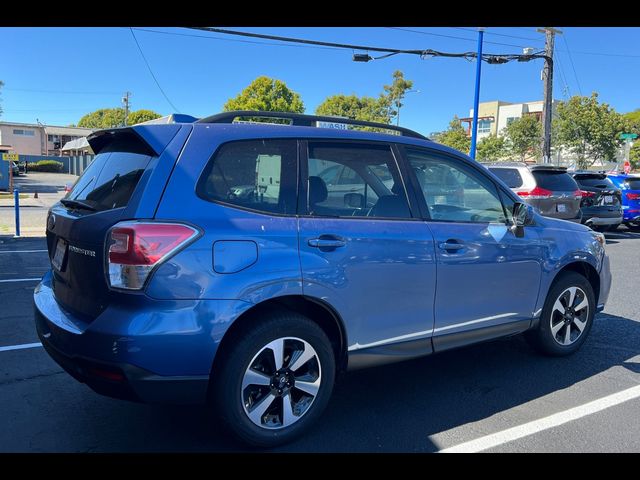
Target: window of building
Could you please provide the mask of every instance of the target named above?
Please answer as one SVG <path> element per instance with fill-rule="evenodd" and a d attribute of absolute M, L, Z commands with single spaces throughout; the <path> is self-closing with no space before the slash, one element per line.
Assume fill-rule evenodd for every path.
<path fill-rule="evenodd" d="M 492 121 L 490 120 L 479 120 L 478 123 L 478 133 L 490 133 L 491 129 L 491 125 Z"/>
<path fill-rule="evenodd" d="M 59 142 L 60 140 L 60 139 L 59 135 L 53 135 L 49 134 L 47 137 L 48 141 L 51 142 Z"/>
<path fill-rule="evenodd" d="M 518 119 L 518 117 L 508 117 L 506 121 L 506 125 L 508 126 L 509 125 Z"/>
<path fill-rule="evenodd" d="M 31 137 L 35 136 L 35 131 L 31 130 L 19 129 L 13 129 L 13 134 L 19 136 L 31 136 Z"/>

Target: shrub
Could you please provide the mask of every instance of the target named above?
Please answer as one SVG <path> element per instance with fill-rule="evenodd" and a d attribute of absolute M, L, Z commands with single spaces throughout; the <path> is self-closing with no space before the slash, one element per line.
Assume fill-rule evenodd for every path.
<path fill-rule="evenodd" d="M 53 172 L 58 173 L 62 171 L 64 164 L 60 162 L 52 160 L 42 160 L 35 163 L 29 163 L 27 172 L 28 171 L 49 172 Z"/>

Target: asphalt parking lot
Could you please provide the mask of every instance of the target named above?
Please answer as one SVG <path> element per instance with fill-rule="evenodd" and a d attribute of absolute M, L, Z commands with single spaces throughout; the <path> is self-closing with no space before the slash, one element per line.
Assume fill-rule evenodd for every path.
<path fill-rule="evenodd" d="M 524 452 L 640 452 L 640 393 L 640 355 L 640 296 L 636 295 L 640 277 L 640 234 L 621 230 L 607 234 L 607 247 L 611 260 L 614 282 L 606 311 L 598 315 L 589 339 L 578 353 L 568 358 L 538 357 L 519 336 L 395 365 L 349 373 L 336 386 L 332 400 L 316 429 L 299 441 L 276 450 L 300 452 L 433 452 L 453 448 L 467 451 Z M 48 261 L 44 238 L 14 238 L 0 235 L 0 452 L 222 452 L 246 449 L 220 429 L 206 408 L 143 405 L 101 397 L 63 372 L 39 346 L 33 322 L 31 298 L 36 281 L 47 269 Z"/>

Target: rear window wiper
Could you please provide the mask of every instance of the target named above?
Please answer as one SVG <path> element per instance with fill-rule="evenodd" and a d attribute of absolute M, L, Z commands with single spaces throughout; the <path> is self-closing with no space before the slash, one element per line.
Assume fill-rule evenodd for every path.
<path fill-rule="evenodd" d="M 76 208 L 85 209 L 91 211 L 96 211 L 97 209 L 93 206 L 87 203 L 78 200 L 68 199 L 61 199 L 60 201 L 64 206 L 72 208 Z"/>

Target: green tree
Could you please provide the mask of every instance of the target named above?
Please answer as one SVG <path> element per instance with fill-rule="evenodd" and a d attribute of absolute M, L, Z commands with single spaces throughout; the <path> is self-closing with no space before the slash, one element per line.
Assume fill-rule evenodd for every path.
<path fill-rule="evenodd" d="M 636 170 L 640 168 L 640 141 L 635 141 L 632 146 L 629 153 L 629 159 L 632 170 Z"/>
<path fill-rule="evenodd" d="M 504 137 L 499 137 L 494 135 L 490 135 L 482 139 L 477 143 L 476 152 L 476 159 L 479 161 L 485 161 L 494 162 L 502 159 L 508 155 L 507 143 Z"/>
<path fill-rule="evenodd" d="M 577 156 L 577 168 L 587 168 L 597 161 L 610 161 L 614 159 L 618 149 L 623 141 L 618 137 L 628 127 L 628 122 L 608 104 L 598 102 L 598 93 L 594 92 L 590 97 L 582 96 L 575 96 L 564 102 L 560 102 L 557 107 L 557 116 L 553 122 L 558 145 L 569 150 Z"/>
<path fill-rule="evenodd" d="M 466 154 L 468 154 L 470 149 L 470 139 L 460 121 L 458 117 L 454 116 L 446 130 L 438 134 L 434 138 L 434 140 L 442 144 L 449 146 Z"/>
<path fill-rule="evenodd" d="M 505 129 L 506 142 L 510 153 L 519 157 L 519 161 L 524 161 L 526 156 L 539 156 L 541 152 L 541 148 L 542 132 L 541 123 L 534 115 L 525 115 L 510 123 Z"/>
<path fill-rule="evenodd" d="M 124 123 L 124 108 L 106 108 L 104 109 L 100 109 L 85 115 L 79 120 L 78 127 L 98 129 L 110 128 L 122 126 Z"/>
<path fill-rule="evenodd" d="M 640 108 L 622 115 L 627 123 L 627 128 L 630 133 L 640 134 Z"/>
<path fill-rule="evenodd" d="M 389 118 L 392 119 L 397 117 L 399 122 L 399 113 L 400 109 L 403 105 L 402 101 L 407 91 L 409 91 L 413 86 L 413 81 L 405 79 L 402 71 L 396 70 L 393 74 L 393 82 L 389 85 L 384 85 L 384 94 L 381 95 L 381 101 L 387 105 Z"/>
<path fill-rule="evenodd" d="M 159 118 L 162 116 L 153 110 L 141 109 L 133 112 L 130 112 L 127 118 L 127 125 L 135 125 L 147 121 Z"/>
<path fill-rule="evenodd" d="M 345 95 L 340 94 L 327 97 L 315 110 L 316 115 L 336 116 L 348 118 L 357 120 L 384 123 L 389 123 L 390 119 L 388 110 L 385 104 L 378 99 L 367 96 L 359 97 L 355 95 Z"/>
<path fill-rule="evenodd" d="M 303 102 L 299 94 L 289 89 L 283 81 L 265 76 L 260 76 L 253 81 L 234 98 L 228 100 L 223 107 L 224 111 L 245 110 L 253 110 L 283 112 L 303 113 L 305 109 Z"/>

